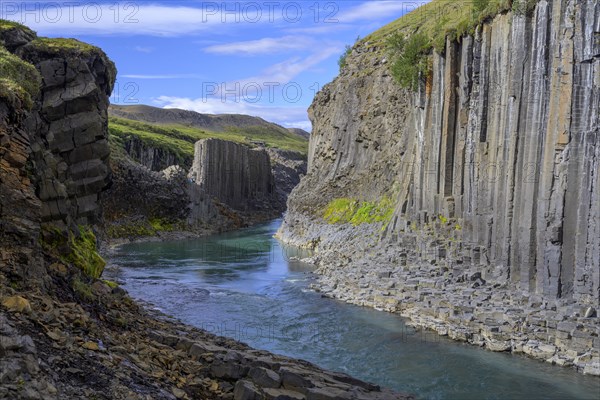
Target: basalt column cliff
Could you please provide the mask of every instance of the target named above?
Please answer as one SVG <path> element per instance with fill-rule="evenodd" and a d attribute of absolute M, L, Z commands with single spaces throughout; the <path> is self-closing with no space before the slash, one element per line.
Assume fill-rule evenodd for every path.
<path fill-rule="evenodd" d="M 116 74 L 115 66 L 101 50 L 75 40 L 38 38 L 33 32 L 24 27 L 2 22 L 0 29 L 2 68 L 0 115 L 0 141 L 2 145 L 0 149 L 0 246 L 2 257 L 2 268 L 6 273 L 41 278 L 44 274 L 39 243 L 43 230 L 48 236 L 56 233 L 80 235 L 78 226 L 95 223 L 99 214 L 98 196 L 110 182 L 108 163 L 109 152 L 107 125 L 107 105 Z"/>
<path fill-rule="evenodd" d="M 563 365 L 575 364 L 589 373 L 600 374 L 597 308 L 600 296 L 600 2 L 593 0 L 542 0 L 529 12 L 504 11 L 476 27 L 474 34 L 446 40 L 444 52 L 433 51 L 429 76 L 417 91 L 402 89 L 390 75 L 390 62 L 379 31 L 356 45 L 339 77 L 320 92 L 309 110 L 314 126 L 310 142 L 308 174 L 290 197 L 288 214 L 278 235 L 285 241 L 319 249 L 315 260 L 321 267 L 320 291 L 347 301 L 403 313 L 419 325 L 499 351 L 512 350 Z M 435 1 L 404 18 L 419 18 L 443 2 Z"/>

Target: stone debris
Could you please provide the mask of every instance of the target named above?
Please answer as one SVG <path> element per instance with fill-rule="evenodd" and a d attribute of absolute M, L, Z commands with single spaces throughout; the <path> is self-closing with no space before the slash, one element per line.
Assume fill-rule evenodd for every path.
<path fill-rule="evenodd" d="M 103 293 L 97 297 L 95 305 L 65 302 L 38 292 L 26 296 L 32 307 L 30 314 L 0 313 L 0 399 L 56 399 L 93 397 L 115 399 L 284 399 L 411 399 L 410 395 L 393 392 L 342 374 L 323 370 L 309 363 L 252 349 L 234 340 L 216 336 L 182 324 L 157 312 L 142 309 L 122 293 Z M 96 314 L 99 309 L 113 310 L 113 313 Z M 117 309 L 120 317 L 112 316 Z"/>

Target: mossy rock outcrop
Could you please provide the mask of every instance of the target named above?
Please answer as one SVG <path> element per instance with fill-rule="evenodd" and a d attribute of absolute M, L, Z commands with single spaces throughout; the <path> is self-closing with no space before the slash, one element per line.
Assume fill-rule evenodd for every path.
<path fill-rule="evenodd" d="M 99 195 L 110 185 L 108 130 L 108 98 L 113 88 L 116 75 L 115 65 L 101 49 L 73 39 L 52 39 L 39 37 L 30 29 L 15 22 L 0 20 L 0 166 L 0 251 L 3 261 L 1 269 L 11 276 L 27 276 L 30 282 L 47 277 L 43 261 L 45 250 L 40 244 L 41 231 L 58 231 L 63 233 L 70 246 L 63 246 L 56 255 L 72 263 L 92 277 L 99 277 L 105 264 L 97 254 L 95 240 L 89 228 L 79 229 L 99 221 Z"/>

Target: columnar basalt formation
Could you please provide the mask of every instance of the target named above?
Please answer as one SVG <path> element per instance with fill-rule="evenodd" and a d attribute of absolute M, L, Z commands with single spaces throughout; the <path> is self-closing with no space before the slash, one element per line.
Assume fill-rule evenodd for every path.
<path fill-rule="evenodd" d="M 204 192 L 235 209 L 242 210 L 250 210 L 268 207 L 270 202 L 275 200 L 274 183 L 269 155 L 264 149 L 253 149 L 233 142 L 216 139 L 205 139 L 197 142 L 195 146 L 195 153 L 194 162 L 190 171 L 189 176 Z"/>
<path fill-rule="evenodd" d="M 127 153 L 133 160 L 153 171 L 161 171 L 173 165 L 178 165 L 177 158 L 175 154 L 169 152 L 164 149 L 147 145 L 138 138 L 133 137 L 124 142 L 125 150 Z M 187 167 L 184 164 L 183 167 Z"/>
<path fill-rule="evenodd" d="M 31 77 L 23 76 L 12 84 L 37 86 L 35 93 L 26 99 L 31 103 L 15 98 L 11 101 L 4 95 L 2 101 L 2 147 L 0 151 L 3 166 L 0 177 L 1 192 L 0 231 L 3 260 L 6 266 L 13 265 L 12 274 L 26 269 L 16 267 L 32 254 L 39 254 L 39 236 L 42 228 L 77 233 L 77 226 L 96 222 L 99 214 L 99 196 L 109 183 L 107 115 L 108 97 L 111 93 L 116 73 L 115 66 L 100 49 L 72 40 L 38 38 L 33 32 L 21 26 L 3 23 L 0 38 L 3 48 L 9 51 L 3 58 L 18 57 L 23 63 L 15 67 L 20 70 L 34 67 L 39 77 L 37 82 Z M 40 259 L 35 257 L 27 262 L 40 275 L 42 271 Z M 15 87 L 9 87 L 4 94 L 19 93 Z M 19 256 L 14 255 L 20 247 L 24 253 Z"/>
<path fill-rule="evenodd" d="M 593 316 L 600 300 L 600 37 L 600 3 L 593 0 L 541 0 L 531 14 L 504 13 L 478 27 L 474 35 L 447 42 L 444 55 L 434 52 L 430 77 L 416 94 L 400 88 L 392 79 L 384 51 L 366 39 L 353 50 L 341 75 L 319 93 L 309 111 L 314 127 L 310 142 L 308 174 L 290 196 L 288 214 L 279 235 L 284 241 L 317 248 L 324 253 L 335 248 L 341 239 L 357 244 L 356 236 L 374 236 L 371 247 L 348 247 L 349 257 L 345 272 L 366 269 L 366 265 L 355 267 L 362 256 L 389 269 L 397 287 L 424 267 L 441 282 L 455 282 L 467 276 L 494 283 L 507 289 L 508 296 L 524 296 L 534 308 L 561 309 L 560 316 L 539 316 L 545 320 Z M 323 211 L 333 199 L 344 198 L 373 201 L 388 196 L 395 200 L 395 209 L 389 222 L 371 226 L 329 225 L 323 218 Z M 598 358 L 598 331 L 590 320 L 585 341 L 556 333 L 555 322 L 542 326 L 544 339 L 552 344 L 570 342 L 582 354 L 591 349 Z M 334 267 L 323 265 L 325 275 L 338 276 Z M 370 303 L 378 292 L 372 288 L 366 297 Z M 333 291 L 339 297 L 347 286 L 341 285 Z M 528 301 L 516 301 L 512 306 L 524 308 Z M 495 304 L 509 306 L 507 297 Z M 345 285 L 360 285 L 358 277 Z M 422 296 L 422 310 L 428 307 Z"/>
<path fill-rule="evenodd" d="M 413 396 L 393 392 L 339 373 L 328 372 L 308 363 L 254 350 L 232 340 L 214 336 L 147 312 L 130 299 L 124 290 L 88 271 L 101 272 L 85 266 L 99 259 L 93 235 L 87 226 L 100 220 L 99 197 L 110 183 L 107 106 L 115 75 L 115 67 L 101 50 L 74 40 L 36 38 L 33 32 L 20 25 L 0 20 L 0 213 L 0 399 L 60 399 L 73 398 L 148 399 L 223 399 L 328 398 L 351 399 L 409 399 Z M 169 200 L 161 196 L 171 189 L 171 212 L 185 214 L 187 177 L 181 168 L 174 167 L 158 173 L 137 164 L 119 170 L 118 191 L 130 204 L 145 194 L 126 189 L 126 174 L 143 180 L 154 175 L 156 182 L 146 182 L 132 189 L 146 188 L 157 189 L 141 204 L 154 212 Z M 237 179 L 261 178 L 257 182 L 247 181 L 240 195 L 251 196 L 256 190 L 266 201 L 272 182 L 269 158 L 264 150 L 235 149 L 226 144 L 217 147 L 242 164 L 235 169 L 243 175 Z M 223 160 L 218 152 L 214 160 Z"/>

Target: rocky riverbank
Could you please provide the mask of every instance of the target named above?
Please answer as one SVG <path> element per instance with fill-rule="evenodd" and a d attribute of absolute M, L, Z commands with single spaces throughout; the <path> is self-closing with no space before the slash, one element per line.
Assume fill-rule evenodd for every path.
<path fill-rule="evenodd" d="M 41 399 L 91 398 L 100 399 L 377 399 L 408 399 L 412 397 L 392 392 L 342 374 L 326 371 L 306 362 L 278 356 L 192 328 L 168 317 L 139 306 L 120 288 L 112 288 L 102 281 L 82 282 L 73 292 L 67 280 L 72 273 L 64 265 L 56 264 L 51 269 L 52 280 L 56 285 L 52 296 L 40 291 L 24 292 L 2 286 L 2 309 L 0 323 L 0 398 Z"/>
<path fill-rule="evenodd" d="M 409 325 L 434 331 L 443 336 L 498 352 L 510 352 L 524 355 L 559 366 L 572 367 L 585 374 L 600 376 L 600 321 L 597 308 L 580 305 L 571 300 L 549 300 L 537 295 L 516 291 L 503 280 L 485 277 L 476 269 L 448 268 L 444 254 L 438 251 L 435 243 L 444 235 L 437 232 L 444 229 L 441 222 L 424 233 L 430 240 L 420 239 L 422 247 L 399 247 L 394 243 L 381 244 L 380 239 L 382 224 L 364 225 L 358 228 L 349 224 L 343 226 L 327 224 L 318 220 L 306 220 L 299 216 L 287 215 L 288 220 L 294 220 L 294 232 L 311 232 L 313 236 L 299 237 L 282 227 L 277 236 L 285 242 L 308 248 L 318 247 L 317 254 L 302 261 L 318 266 L 315 272 L 318 280 L 311 287 L 325 296 L 357 305 L 400 314 L 410 320 Z M 418 243 L 417 237 L 404 237 L 405 242 Z"/>

